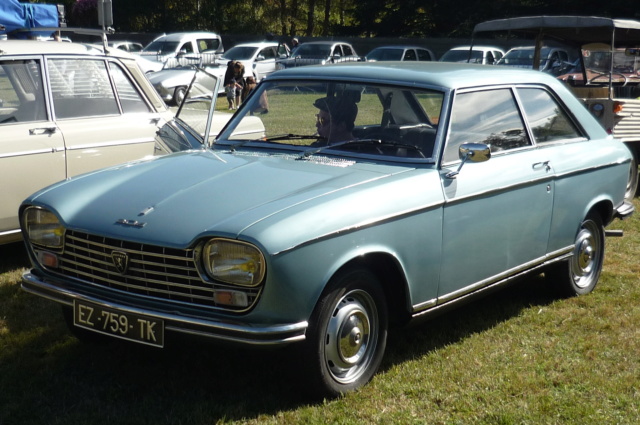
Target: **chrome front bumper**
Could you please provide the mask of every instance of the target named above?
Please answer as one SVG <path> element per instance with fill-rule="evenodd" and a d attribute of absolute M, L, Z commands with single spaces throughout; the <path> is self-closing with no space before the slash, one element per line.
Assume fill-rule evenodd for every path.
<path fill-rule="evenodd" d="M 248 345 L 272 346 L 283 345 L 305 339 L 305 332 L 308 326 L 306 321 L 296 323 L 265 326 L 250 326 L 243 324 L 204 319 L 145 309 L 107 301 L 77 293 L 73 291 L 58 286 L 28 271 L 22 277 L 22 289 L 28 292 L 71 307 L 75 300 L 82 300 L 108 308 L 135 314 L 148 316 L 163 320 L 165 324 L 165 330 L 204 337 L 208 337 L 220 340 Z"/>

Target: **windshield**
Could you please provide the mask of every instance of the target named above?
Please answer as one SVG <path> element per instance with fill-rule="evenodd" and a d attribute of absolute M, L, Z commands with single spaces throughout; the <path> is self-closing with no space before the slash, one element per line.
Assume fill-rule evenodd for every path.
<path fill-rule="evenodd" d="M 174 53 L 178 46 L 178 42 L 174 42 L 157 40 L 151 43 L 141 51 L 145 52 L 160 54 L 167 54 Z"/>
<path fill-rule="evenodd" d="M 584 50 L 582 51 L 585 68 L 590 71 L 602 73 L 606 73 L 610 72 L 611 66 L 611 51 Z M 613 53 L 613 66 L 614 72 L 625 74 L 636 74 L 640 69 L 640 58 L 636 56 L 626 56 L 624 50 L 619 50 Z"/>
<path fill-rule="evenodd" d="M 513 49 L 506 53 L 498 63 L 501 65 L 524 66 L 532 67 L 535 49 L 533 48 L 526 48 L 524 49 Z M 540 52 L 540 66 L 543 67 L 548 60 L 550 49 L 545 47 L 543 47 Z"/>
<path fill-rule="evenodd" d="M 248 60 L 252 59 L 255 54 L 257 47 L 243 47 L 237 46 L 239 47 L 234 47 L 230 49 L 224 53 L 223 57 L 228 60 Z"/>
<path fill-rule="evenodd" d="M 309 154 L 320 151 L 329 152 L 334 151 L 373 155 L 381 155 L 408 158 L 433 158 L 435 141 L 444 95 L 441 91 L 404 87 L 370 84 L 315 81 L 276 81 L 264 81 L 242 106 L 237 115 L 215 144 L 222 145 L 230 144 L 233 148 L 251 143 L 269 147 L 293 149 Z"/>
<path fill-rule="evenodd" d="M 367 55 L 367 60 L 384 61 L 398 61 L 402 60 L 404 49 L 396 49 L 386 48 L 384 49 L 375 49 Z"/>
<path fill-rule="evenodd" d="M 331 45 L 317 44 L 302 44 L 296 49 L 295 54 L 296 56 L 307 57 L 328 57 L 331 53 Z"/>
<path fill-rule="evenodd" d="M 445 53 L 440 60 L 448 62 L 466 62 L 469 58 L 469 49 L 464 50 L 451 50 Z M 473 50 L 471 54 L 471 58 L 470 62 L 475 63 L 482 63 L 482 51 Z"/>

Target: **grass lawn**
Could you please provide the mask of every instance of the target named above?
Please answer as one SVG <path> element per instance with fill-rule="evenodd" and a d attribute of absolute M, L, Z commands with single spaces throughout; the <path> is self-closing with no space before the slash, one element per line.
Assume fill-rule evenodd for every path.
<path fill-rule="evenodd" d="M 615 222 L 612 228 L 625 230 L 624 238 L 607 238 L 606 263 L 597 289 L 588 296 L 565 299 L 555 298 L 538 275 L 414 328 L 392 331 L 383 366 L 371 383 L 358 391 L 336 400 L 320 402 L 304 399 L 297 390 L 298 378 L 290 357 L 283 351 L 251 352 L 182 338 L 163 350 L 116 342 L 100 345 L 83 345 L 68 333 L 57 304 L 20 291 L 20 275 L 29 265 L 21 243 L 0 247 L 0 425 L 54 424 L 286 424 L 301 423 L 324 424 L 636 424 L 640 415 L 640 264 L 636 258 L 640 248 L 640 212 L 624 222 Z"/>

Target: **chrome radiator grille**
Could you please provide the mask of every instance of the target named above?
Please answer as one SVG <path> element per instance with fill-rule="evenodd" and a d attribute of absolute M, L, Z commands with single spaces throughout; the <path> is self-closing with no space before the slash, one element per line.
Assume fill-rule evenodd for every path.
<path fill-rule="evenodd" d="M 68 230 L 65 236 L 65 245 L 64 252 L 60 258 L 60 265 L 57 271 L 65 276 L 88 282 L 99 287 L 108 288 L 128 293 L 195 306 L 222 308 L 226 310 L 240 310 L 233 307 L 216 305 L 213 295 L 216 289 L 231 289 L 226 285 L 206 282 L 201 279 L 196 267 L 193 250 L 176 249 L 124 241 L 90 235 L 85 233 Z M 248 290 L 241 290 L 247 294 L 250 307 L 255 302 L 260 291 L 259 287 Z M 115 256 L 126 254 L 128 261 L 124 272 L 117 269 Z"/>

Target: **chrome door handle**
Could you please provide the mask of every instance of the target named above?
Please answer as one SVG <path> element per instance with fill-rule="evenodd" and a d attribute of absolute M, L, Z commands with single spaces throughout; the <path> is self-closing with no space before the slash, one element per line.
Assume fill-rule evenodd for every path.
<path fill-rule="evenodd" d="M 56 133 L 57 129 L 56 127 L 43 127 L 41 128 L 35 128 L 29 129 L 29 134 L 31 135 L 52 134 Z"/>
<path fill-rule="evenodd" d="M 536 169 L 544 167 L 547 172 L 551 170 L 550 161 L 546 160 L 548 161 L 538 162 L 533 164 L 531 168 Z"/>

